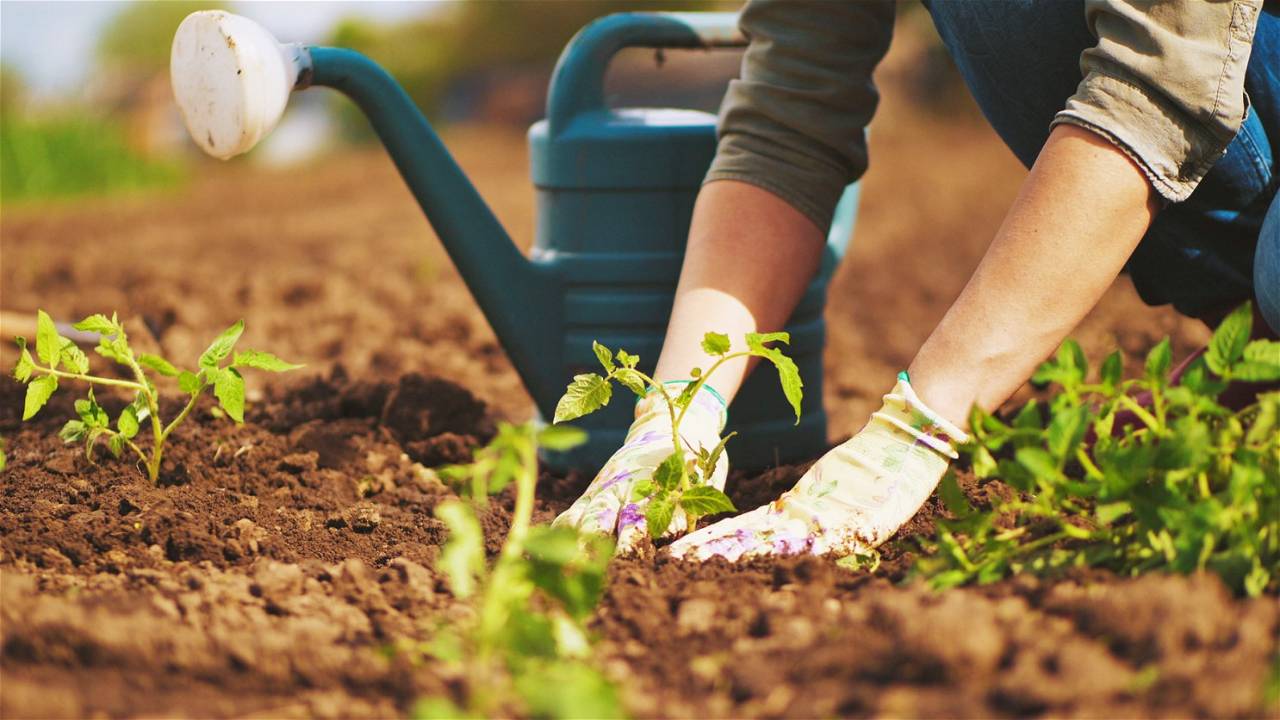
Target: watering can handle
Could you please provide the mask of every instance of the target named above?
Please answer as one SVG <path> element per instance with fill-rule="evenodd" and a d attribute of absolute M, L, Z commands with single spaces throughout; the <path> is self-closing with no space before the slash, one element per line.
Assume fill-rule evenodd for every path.
<path fill-rule="evenodd" d="M 748 41 L 738 28 L 739 14 L 730 12 L 692 12 L 688 13 L 639 12 L 613 14 L 594 21 L 576 34 L 558 60 L 549 89 L 547 108 L 548 123 L 553 134 L 566 128 L 575 116 L 605 109 L 604 76 L 610 61 L 617 52 L 628 47 L 667 48 L 724 48 L 745 47 Z"/>

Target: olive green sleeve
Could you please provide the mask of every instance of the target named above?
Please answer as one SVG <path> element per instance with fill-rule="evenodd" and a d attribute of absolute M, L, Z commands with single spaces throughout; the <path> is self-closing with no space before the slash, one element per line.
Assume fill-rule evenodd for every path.
<path fill-rule="evenodd" d="M 718 152 L 704 182 L 729 179 L 747 182 L 773 193 L 801 211 L 825 232 L 844 187 L 861 176 L 867 165 L 865 131 L 879 99 L 871 74 L 889 47 L 895 10 L 891 0 L 868 2 L 773 0 L 751 0 L 742 13 L 740 26 L 750 43 L 743 60 L 741 78 L 731 83 L 720 110 Z"/>
<path fill-rule="evenodd" d="M 1158 193 L 1171 203 L 1185 200 L 1222 155 L 1239 130 L 1247 109 L 1244 80 L 1262 0 L 1086 0 L 1086 21 L 1099 42 L 1081 55 L 1082 82 L 1053 122 L 1073 124 L 1094 130 L 1118 146 L 1141 167 Z"/>

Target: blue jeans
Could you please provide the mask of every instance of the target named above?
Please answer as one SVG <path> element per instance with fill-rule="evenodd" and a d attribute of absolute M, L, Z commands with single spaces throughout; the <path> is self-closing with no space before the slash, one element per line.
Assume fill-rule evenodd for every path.
<path fill-rule="evenodd" d="M 1273 148 L 1280 151 L 1280 18 L 1270 6 L 1260 16 L 1245 83 L 1252 105 L 1237 137 L 1190 197 L 1161 211 L 1126 266 L 1139 295 L 1150 305 L 1171 304 L 1184 314 L 1212 321 L 1246 300 L 1254 299 L 1268 324 L 1280 333 L 1280 174 Z M 935 0 L 926 3 L 939 33 L 987 120 L 1024 165 L 1030 167 L 1047 139 L 1050 123 L 1080 82 L 1080 52 L 1097 44 L 1086 25 L 1081 0 Z"/>

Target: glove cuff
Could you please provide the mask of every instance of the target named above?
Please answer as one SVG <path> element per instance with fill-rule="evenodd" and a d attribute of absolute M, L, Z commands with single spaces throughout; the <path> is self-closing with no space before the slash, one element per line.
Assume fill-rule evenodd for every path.
<path fill-rule="evenodd" d="M 727 403 L 722 395 L 705 382 L 699 389 L 689 405 L 688 414 L 706 415 L 717 419 L 717 433 L 723 431 L 728 419 Z M 657 407 L 666 412 L 664 399 L 650 387 L 644 396 L 638 399 L 634 415 L 637 419 Z M 675 380 L 662 382 L 663 386 L 671 387 L 676 395 L 686 386 L 697 381 L 691 380 Z"/>
<path fill-rule="evenodd" d="M 906 372 L 898 374 L 898 382 L 890 392 L 883 397 L 884 406 L 871 417 L 915 437 L 916 441 L 951 459 L 959 457 L 954 446 L 970 441 L 968 434 L 929 408 L 914 392 Z"/>

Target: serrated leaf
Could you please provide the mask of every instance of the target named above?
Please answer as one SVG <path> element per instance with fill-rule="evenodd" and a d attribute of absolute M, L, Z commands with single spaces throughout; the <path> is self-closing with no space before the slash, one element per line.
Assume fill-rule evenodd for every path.
<path fill-rule="evenodd" d="M 1163 383 L 1172 363 L 1171 347 L 1169 339 L 1166 337 L 1149 352 L 1146 358 L 1144 366 L 1146 375 L 1150 380 Z"/>
<path fill-rule="evenodd" d="M 304 365 L 289 362 L 281 359 L 269 352 L 253 350 L 248 350 L 241 352 L 236 352 L 232 364 L 236 367 L 247 367 L 272 372 L 283 372 L 290 371 L 304 367 Z"/>
<path fill-rule="evenodd" d="M 1123 362 L 1121 353 L 1117 350 L 1108 355 L 1103 362 L 1100 371 L 1102 381 L 1108 390 L 1113 390 L 1119 386 L 1121 382 L 1123 373 Z"/>
<path fill-rule="evenodd" d="M 662 494 L 651 500 L 646 509 L 645 515 L 647 530 L 650 536 L 655 539 L 661 537 L 669 527 L 674 516 L 675 500 L 667 494 Z"/>
<path fill-rule="evenodd" d="M 198 375 L 189 371 L 181 371 L 178 376 L 178 380 L 179 388 L 184 392 L 190 395 L 197 393 L 201 388 L 201 381 Z"/>
<path fill-rule="evenodd" d="M 50 367 L 56 366 L 63 346 L 66 340 L 60 336 L 52 319 L 44 310 L 37 310 L 37 326 L 36 347 L 37 355 L 42 363 Z"/>
<path fill-rule="evenodd" d="M 1252 331 L 1253 316 L 1251 303 L 1246 302 L 1226 317 L 1215 331 L 1210 341 L 1205 358 L 1211 370 L 1220 375 L 1226 374 L 1241 357 L 1248 342 Z"/>
<path fill-rule="evenodd" d="M 553 423 L 560 423 L 582 417 L 607 405 L 611 397 L 611 385 L 600 375 L 590 373 L 576 375 L 573 381 L 568 386 L 565 393 L 558 402 L 555 412 Z"/>
<path fill-rule="evenodd" d="M 587 441 L 588 435 L 586 431 L 577 427 L 566 425 L 553 425 L 542 428 L 538 433 L 537 442 L 541 447 L 554 451 L 566 451 L 581 445 Z"/>
<path fill-rule="evenodd" d="M 663 491 L 669 491 L 673 489 L 679 484 L 683 462 L 682 453 L 674 452 L 665 458 L 655 469 L 653 477 L 654 484 Z"/>
<path fill-rule="evenodd" d="M 1247 344 L 1243 352 L 1244 360 L 1255 363 L 1280 367 L 1280 341 L 1264 340 L 1254 340 Z"/>
<path fill-rule="evenodd" d="M 13 373 L 13 377 L 20 382 L 25 382 L 30 379 L 32 373 L 35 367 L 34 361 L 26 346 L 25 338 L 19 337 L 14 339 L 20 351 L 19 359 L 14 368 Z"/>
<path fill-rule="evenodd" d="M 652 480 L 642 480 L 633 485 L 631 496 L 631 502 L 639 502 L 649 498 L 653 493 L 656 487 Z"/>
<path fill-rule="evenodd" d="M 121 435 L 130 439 L 136 436 L 139 429 L 139 421 L 134 407 L 131 405 L 125 407 L 117 419 L 117 427 Z"/>
<path fill-rule="evenodd" d="M 606 347 L 594 340 L 592 344 L 593 351 L 606 373 L 611 373 L 615 368 L 613 353 Z"/>
<path fill-rule="evenodd" d="M 444 522 L 449 531 L 449 536 L 438 559 L 438 568 L 447 578 L 451 592 L 459 599 L 465 599 L 472 595 L 485 568 L 483 531 L 472 509 L 463 502 L 456 500 L 448 500 L 435 507 L 435 517 Z"/>
<path fill-rule="evenodd" d="M 734 512 L 736 508 L 729 497 L 719 489 L 708 485 L 691 487 L 683 493 L 679 501 L 680 505 L 687 513 L 700 517 L 725 512 Z"/>
<path fill-rule="evenodd" d="M 722 356 L 728 353 L 730 349 L 730 340 L 728 335 L 715 332 L 709 332 L 705 334 L 701 344 L 702 348 L 708 355 L 717 356 Z"/>
<path fill-rule="evenodd" d="M 677 408 L 684 409 L 691 403 L 695 393 L 699 387 L 696 383 L 686 383 L 679 394 L 674 398 L 674 403 Z"/>
<path fill-rule="evenodd" d="M 1247 382 L 1268 382 L 1280 380 L 1280 365 L 1243 360 L 1239 362 L 1232 368 L 1230 376 L 1232 380 L 1237 380 Z"/>
<path fill-rule="evenodd" d="M 636 368 L 639 361 L 639 357 L 631 354 L 621 349 L 619 349 L 616 354 L 615 361 L 621 366 L 625 368 L 632 369 Z"/>
<path fill-rule="evenodd" d="M 140 365 L 147 367 L 166 377 L 174 377 L 178 375 L 180 371 L 171 363 L 162 357 L 148 353 L 144 353 L 138 356 L 137 360 Z"/>
<path fill-rule="evenodd" d="M 92 388 L 88 389 L 87 398 L 76 400 L 74 404 L 75 410 L 87 428 L 101 428 L 110 426 L 108 413 L 97 403 Z"/>
<path fill-rule="evenodd" d="M 744 337 L 749 350 L 756 351 L 764 349 L 766 344 L 772 342 L 779 342 L 785 344 L 789 344 L 790 336 L 788 332 L 774 332 L 770 333 L 749 333 Z"/>
<path fill-rule="evenodd" d="M 84 352 L 70 340 L 65 339 L 59 353 L 59 360 L 61 365 L 71 372 L 77 374 L 84 374 L 88 372 L 89 368 L 89 364 L 88 359 Z"/>
<path fill-rule="evenodd" d="M 23 420 L 27 420 L 35 416 L 46 403 L 58 386 L 57 377 L 45 375 L 34 379 L 28 383 L 25 396 Z"/>
<path fill-rule="evenodd" d="M 68 420 L 59 432 L 59 437 L 66 443 L 74 443 L 82 440 L 87 436 L 88 429 L 83 421 L 79 420 Z"/>
<path fill-rule="evenodd" d="M 121 364 L 127 364 L 129 353 L 127 342 L 123 339 L 119 337 L 112 339 L 102 336 L 95 350 L 100 356 Z"/>
<path fill-rule="evenodd" d="M 803 384 L 798 368 L 793 360 L 775 348 L 763 347 L 757 343 L 752 345 L 750 351 L 752 355 L 769 360 L 777 370 L 784 395 L 795 412 L 797 425 L 799 424 L 802 412 Z M 787 335 L 787 333 L 772 333 L 768 335 Z"/>
<path fill-rule="evenodd" d="M 103 314 L 93 314 L 74 324 L 73 327 L 78 330 L 106 335 L 112 335 L 119 332 L 118 326 Z"/>
<path fill-rule="evenodd" d="M 226 368 L 217 373 L 214 382 L 214 392 L 222 408 L 232 420 L 238 424 L 243 422 L 245 385 L 242 376 L 234 368 Z"/>
<path fill-rule="evenodd" d="M 230 353 L 243 332 L 244 324 L 243 318 L 222 332 L 201 355 L 198 362 L 199 366 L 203 368 L 216 368 Z"/>
<path fill-rule="evenodd" d="M 637 395 L 642 397 L 646 394 L 647 386 L 645 381 L 639 372 L 633 369 L 623 367 L 616 370 L 613 376 L 614 379 Z"/>
<path fill-rule="evenodd" d="M 738 434 L 735 430 L 721 439 L 713 450 L 704 454 L 700 453 L 699 464 L 705 478 L 709 478 L 713 475 L 715 468 L 718 463 L 720 458 L 723 453 L 728 441 Z"/>
<path fill-rule="evenodd" d="M 118 458 L 121 456 L 126 443 L 126 438 L 119 434 L 113 434 L 108 441 L 108 448 L 110 452 L 114 457 Z"/>

